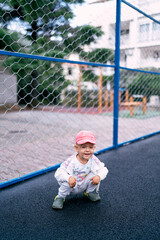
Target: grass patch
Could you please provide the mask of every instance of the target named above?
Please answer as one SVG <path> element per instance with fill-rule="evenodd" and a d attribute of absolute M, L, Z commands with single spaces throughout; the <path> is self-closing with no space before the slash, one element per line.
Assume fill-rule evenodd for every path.
<path fill-rule="evenodd" d="M 130 116 L 130 111 L 128 110 L 120 110 L 119 113 L 119 117 L 124 118 L 129 118 L 134 119 L 132 118 L 138 119 L 144 119 L 151 118 L 155 117 L 160 116 L 160 111 L 150 110 L 151 111 L 146 111 L 146 114 L 143 114 L 143 111 L 141 110 L 134 109 L 134 113 L 133 117 Z M 109 113 L 104 113 L 104 115 L 111 116 L 113 116 L 113 112 L 107 112 Z"/>

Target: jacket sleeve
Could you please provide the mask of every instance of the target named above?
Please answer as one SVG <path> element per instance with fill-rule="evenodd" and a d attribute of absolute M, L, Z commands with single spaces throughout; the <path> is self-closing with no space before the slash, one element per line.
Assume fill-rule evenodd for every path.
<path fill-rule="evenodd" d="M 108 173 L 108 169 L 103 165 L 105 164 L 101 162 L 102 166 L 101 167 L 97 172 L 97 175 L 100 176 L 100 180 L 101 180 L 105 179 Z"/>
<path fill-rule="evenodd" d="M 62 163 L 60 167 L 56 170 L 55 174 L 55 178 L 56 178 L 58 182 L 66 182 L 66 181 L 68 182 L 70 176 L 72 176 L 72 173 L 73 171 L 71 159 L 68 159 Z"/>
<path fill-rule="evenodd" d="M 98 158 L 94 156 L 95 166 L 96 172 L 96 176 L 97 174 L 100 178 L 100 180 L 104 180 L 106 177 L 109 171 L 108 170 L 106 166 L 105 168 L 105 164 L 98 159 Z"/>

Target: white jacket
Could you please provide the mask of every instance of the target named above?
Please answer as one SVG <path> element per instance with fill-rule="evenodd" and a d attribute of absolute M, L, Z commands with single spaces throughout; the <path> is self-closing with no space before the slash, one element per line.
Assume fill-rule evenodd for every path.
<path fill-rule="evenodd" d="M 76 159 L 76 155 L 74 155 L 70 157 L 65 161 L 61 164 L 60 168 L 57 169 L 55 173 L 55 177 L 57 180 L 59 184 L 66 181 L 68 182 L 70 176 L 73 176 L 73 172 L 75 164 Z M 100 180 L 104 180 L 108 173 L 108 169 L 105 167 L 104 163 L 99 160 L 94 154 L 91 158 L 91 171 L 94 175 L 98 175 L 100 178 Z"/>

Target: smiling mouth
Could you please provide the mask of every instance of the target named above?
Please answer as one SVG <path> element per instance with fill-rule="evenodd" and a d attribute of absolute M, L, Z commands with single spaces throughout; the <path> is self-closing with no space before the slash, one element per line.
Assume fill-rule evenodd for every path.
<path fill-rule="evenodd" d="M 90 156 L 89 152 L 88 154 L 83 154 L 86 156 Z"/>

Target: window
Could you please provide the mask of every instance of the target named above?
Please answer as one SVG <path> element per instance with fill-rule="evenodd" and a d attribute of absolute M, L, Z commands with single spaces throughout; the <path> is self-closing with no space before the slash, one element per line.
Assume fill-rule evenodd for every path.
<path fill-rule="evenodd" d="M 148 41 L 149 39 L 149 24 L 147 23 L 148 24 L 144 24 L 140 25 L 139 30 L 139 40 L 140 42 L 144 41 Z"/>
<path fill-rule="evenodd" d="M 129 39 L 129 29 L 122 29 L 121 32 L 121 44 L 127 44 Z"/>
<path fill-rule="evenodd" d="M 129 29 L 123 29 L 125 30 L 121 30 L 121 35 L 129 35 Z"/>
<path fill-rule="evenodd" d="M 152 27 L 152 40 L 160 40 L 160 24 L 159 24 L 155 22 L 153 22 Z"/>
<path fill-rule="evenodd" d="M 71 75 L 72 75 L 72 68 L 69 67 L 68 70 L 68 74 Z"/>

